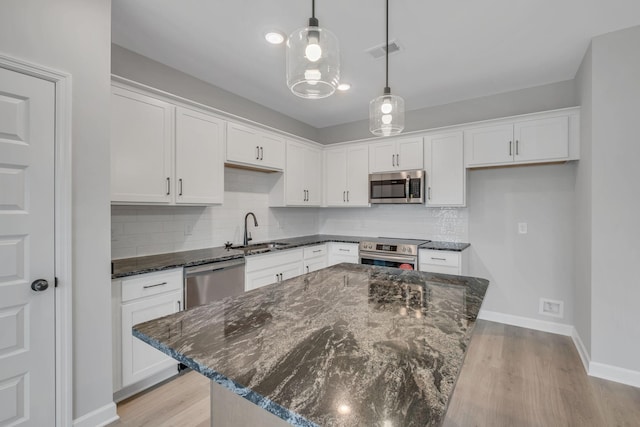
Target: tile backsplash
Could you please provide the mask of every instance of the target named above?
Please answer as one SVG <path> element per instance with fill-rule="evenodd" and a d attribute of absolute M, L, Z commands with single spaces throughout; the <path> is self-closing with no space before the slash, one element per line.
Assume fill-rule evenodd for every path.
<path fill-rule="evenodd" d="M 249 229 L 255 242 L 318 233 L 408 238 L 421 238 L 446 241 L 468 241 L 468 212 L 466 208 L 427 208 L 423 206 L 401 205 L 381 205 L 368 208 L 268 208 L 270 191 L 279 175 L 225 168 L 225 192 L 223 205 L 206 207 L 174 206 L 112 206 L 112 258 L 115 259 L 218 246 L 228 241 L 238 244 L 242 242 L 244 218 L 247 212 L 254 212 L 258 221 L 258 228 L 249 220 Z"/>

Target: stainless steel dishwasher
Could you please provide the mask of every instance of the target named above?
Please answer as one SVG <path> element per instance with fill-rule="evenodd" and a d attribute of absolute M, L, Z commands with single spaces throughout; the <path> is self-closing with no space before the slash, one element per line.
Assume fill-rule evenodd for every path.
<path fill-rule="evenodd" d="M 188 309 L 227 297 L 240 294 L 244 292 L 244 268 L 245 262 L 244 258 L 235 259 L 185 268 L 184 278 L 185 284 L 184 290 L 185 304 L 185 309 Z"/>

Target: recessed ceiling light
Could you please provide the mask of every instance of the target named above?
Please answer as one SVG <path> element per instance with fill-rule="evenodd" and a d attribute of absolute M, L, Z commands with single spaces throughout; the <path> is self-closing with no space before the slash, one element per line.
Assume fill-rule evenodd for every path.
<path fill-rule="evenodd" d="M 272 31 L 265 34 L 265 38 L 269 43 L 274 44 L 282 44 L 285 38 L 283 34 L 279 32 L 273 31 Z"/>
<path fill-rule="evenodd" d="M 350 89 L 351 87 L 351 85 L 347 83 L 342 83 L 336 88 L 341 91 L 346 91 Z"/>

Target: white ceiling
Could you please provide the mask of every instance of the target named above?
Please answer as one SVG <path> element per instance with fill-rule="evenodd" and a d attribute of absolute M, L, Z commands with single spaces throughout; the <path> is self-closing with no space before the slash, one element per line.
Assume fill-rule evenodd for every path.
<path fill-rule="evenodd" d="M 384 42 L 384 0 L 317 0 L 315 13 L 321 25 L 335 33 L 340 42 L 342 81 L 352 83 L 352 90 L 320 100 L 307 100 L 296 97 L 286 87 L 284 45 L 274 46 L 266 43 L 263 36 L 266 31 L 276 28 L 287 34 L 307 23 L 311 10 L 311 0 L 113 0 L 112 40 L 117 44 L 318 128 L 368 118 L 368 101 L 382 93 L 384 85 L 384 58 L 374 59 L 364 51 Z M 411 110 L 574 78 L 590 39 L 594 36 L 640 24 L 640 0 L 391 0 L 390 5 L 390 39 L 398 42 L 404 50 L 390 56 L 390 85 L 393 93 L 405 97 L 406 109 Z"/>

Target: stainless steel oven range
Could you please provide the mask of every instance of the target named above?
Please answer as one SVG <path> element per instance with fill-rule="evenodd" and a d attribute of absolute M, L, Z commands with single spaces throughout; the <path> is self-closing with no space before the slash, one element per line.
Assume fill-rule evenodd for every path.
<path fill-rule="evenodd" d="M 418 246 L 430 240 L 401 239 L 385 238 L 373 238 L 370 240 L 361 242 L 359 248 L 360 264 L 372 265 L 398 268 L 410 270 L 418 270 Z"/>

